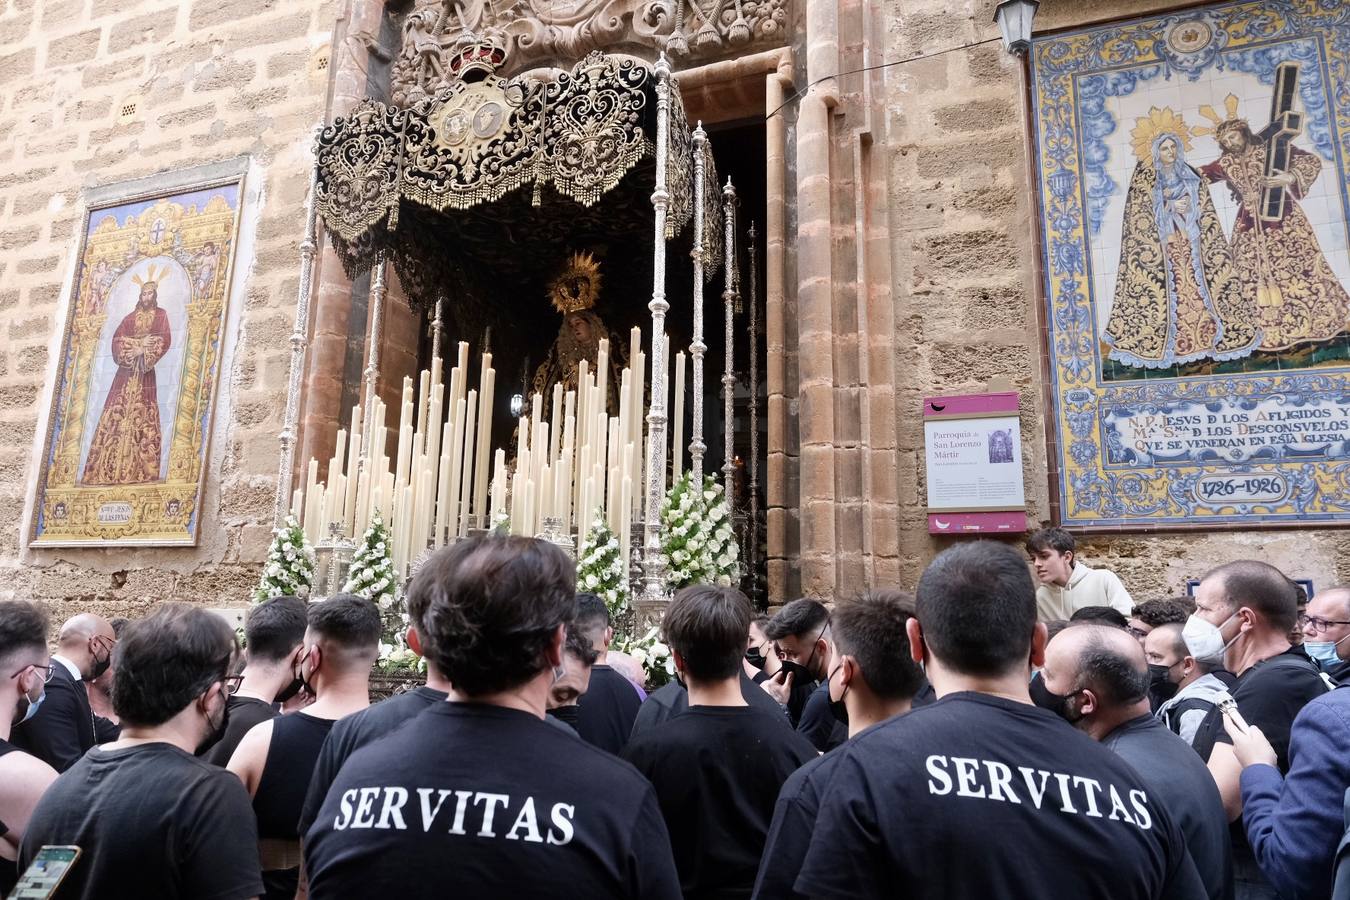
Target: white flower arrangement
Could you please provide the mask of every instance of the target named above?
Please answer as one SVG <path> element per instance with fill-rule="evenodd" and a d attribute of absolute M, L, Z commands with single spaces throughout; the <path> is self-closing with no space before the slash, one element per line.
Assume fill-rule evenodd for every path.
<path fill-rule="evenodd" d="M 661 506 L 662 550 L 666 566 L 666 581 L 675 590 L 693 584 L 733 585 L 739 581 L 739 552 L 730 523 L 730 513 L 722 489 L 711 476 L 705 476 L 702 490 L 695 490 L 691 473 L 687 472 L 671 488 Z"/>
<path fill-rule="evenodd" d="M 406 646 L 404 635 L 407 620 L 402 599 L 397 593 L 394 567 L 388 553 L 389 539 L 387 528 L 376 509 L 354 554 L 343 592 L 362 596 L 374 601 L 380 611 L 383 629 L 380 645 L 379 664 L 381 668 L 410 668 L 416 664 L 417 658 Z"/>
<path fill-rule="evenodd" d="M 604 600 L 612 618 L 617 616 L 629 607 L 629 587 L 623 576 L 623 569 L 618 540 L 598 509 L 594 523 L 582 541 L 577 553 L 577 582 L 585 591 L 596 594 Z"/>
<path fill-rule="evenodd" d="M 659 628 L 653 627 L 640 637 L 623 639 L 617 648 L 637 661 L 644 669 L 648 691 L 653 690 L 669 682 L 675 675 L 675 667 L 670 648 L 660 640 Z"/>
<path fill-rule="evenodd" d="M 308 599 L 315 571 L 315 561 L 314 552 L 295 516 L 288 516 L 281 527 L 274 530 L 274 538 L 270 547 L 259 584 L 254 593 L 254 599 L 258 602 L 280 596 L 295 596 Z"/>

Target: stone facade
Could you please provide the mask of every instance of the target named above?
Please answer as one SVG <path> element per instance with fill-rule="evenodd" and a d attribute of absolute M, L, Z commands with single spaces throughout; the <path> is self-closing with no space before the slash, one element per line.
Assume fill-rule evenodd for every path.
<path fill-rule="evenodd" d="M 283 405 L 290 322 L 295 300 L 299 234 L 312 130 L 323 120 L 329 91 L 328 45 L 340 22 L 337 2 L 303 3 L 294 0 L 178 3 L 155 0 L 11 0 L 0 13 L 0 136 L 5 173 L 0 176 L 0 295 L 0 516 L 10 525 L 0 533 L 0 579 L 5 593 L 51 600 L 57 621 L 76 608 L 95 608 L 109 615 L 134 613 L 166 596 L 237 607 L 252 587 L 269 538 L 278 433 Z M 205 522 L 199 547 L 189 549 L 25 550 L 26 514 L 48 409 L 86 198 L 92 189 L 238 156 L 250 159 L 240 244 L 251 247 L 238 261 L 233 315 L 228 319 L 223 373 L 204 500 Z"/>
<path fill-rule="evenodd" d="M 380 0 L 202 0 L 183 4 L 149 0 L 7 0 L 0 22 L 0 391 L 0 517 L 12 525 L 0 534 L 0 592 L 52 601 L 57 619 L 78 607 L 125 615 L 170 596 L 228 607 L 245 603 L 269 536 L 313 127 L 386 89 L 402 38 Z M 802 593 L 828 597 L 874 584 L 912 586 L 923 566 L 946 542 L 926 534 L 920 405 L 925 395 L 977 391 L 1000 378 L 1021 392 L 1027 512 L 1035 521 L 1052 521 L 1040 283 L 1022 61 L 1003 52 L 993 20 L 994 0 L 794 0 L 753 6 L 782 11 L 783 40 L 757 40 L 712 62 L 684 59 L 681 81 L 690 117 L 723 122 L 768 114 L 764 130 L 768 204 L 763 225 L 767 409 L 767 526 L 770 599 L 776 603 Z M 250 159 L 239 283 L 214 431 L 202 541 L 193 549 L 31 550 L 25 547 L 27 519 L 85 200 L 98 187 L 241 155 Z M 1350 579 L 1350 531 L 1310 530 L 1094 534 L 1083 539 L 1084 560 L 1114 567 L 1140 596 L 1176 593 L 1218 561 L 1256 553 L 1320 584 Z M 297 459 L 326 458 L 359 379 L 369 279 L 347 280 L 333 254 L 321 252 L 315 278 L 314 317 Z M 1035 26 L 1053 30 L 1174 7 L 1175 0 L 1044 0 Z M 385 392 L 415 367 L 419 329 L 394 283 L 385 304 Z"/>

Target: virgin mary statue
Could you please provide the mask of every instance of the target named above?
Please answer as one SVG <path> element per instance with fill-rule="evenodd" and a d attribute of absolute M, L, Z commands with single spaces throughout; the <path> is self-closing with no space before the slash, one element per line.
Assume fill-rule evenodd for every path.
<path fill-rule="evenodd" d="M 1228 360 L 1249 355 L 1261 341 L 1254 298 L 1247 294 L 1234 266 L 1231 252 L 1205 181 L 1185 160 L 1184 152 L 1190 148 L 1190 131 L 1173 110 L 1155 108 L 1138 121 L 1132 135 L 1137 162 L 1127 193 L 1114 301 L 1102 340 L 1110 347 L 1109 357 L 1129 366 L 1156 369 L 1207 359 Z"/>

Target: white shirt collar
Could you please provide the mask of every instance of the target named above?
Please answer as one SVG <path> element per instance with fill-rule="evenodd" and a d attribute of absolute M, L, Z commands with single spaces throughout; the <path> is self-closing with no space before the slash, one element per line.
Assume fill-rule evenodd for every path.
<path fill-rule="evenodd" d="M 58 654 L 52 654 L 50 658 L 55 663 L 59 663 L 65 667 L 76 682 L 83 681 L 83 677 L 77 666 L 72 662 Z"/>

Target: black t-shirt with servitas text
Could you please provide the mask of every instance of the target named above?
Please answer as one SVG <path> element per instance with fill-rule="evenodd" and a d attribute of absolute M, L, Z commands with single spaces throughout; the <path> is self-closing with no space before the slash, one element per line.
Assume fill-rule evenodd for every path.
<path fill-rule="evenodd" d="M 355 752 L 343 765 L 303 843 L 310 898 L 454 895 L 458 898 L 648 898 L 678 900 L 680 891 L 667 832 L 653 788 L 633 767 L 526 712 L 495 706 L 448 702 L 434 705 L 403 727 Z"/>
<path fill-rule="evenodd" d="M 980 693 L 956 693 L 876 727 L 844 745 L 822 792 L 816 827 L 794 889 L 812 898 L 896 897 L 953 900 L 1022 900 L 1044 896 L 1079 900 L 1141 900 L 1207 897 L 1176 825 L 1136 772 L 1116 755 L 1049 712 L 1032 705 Z"/>

